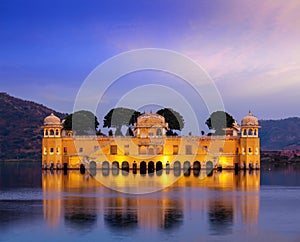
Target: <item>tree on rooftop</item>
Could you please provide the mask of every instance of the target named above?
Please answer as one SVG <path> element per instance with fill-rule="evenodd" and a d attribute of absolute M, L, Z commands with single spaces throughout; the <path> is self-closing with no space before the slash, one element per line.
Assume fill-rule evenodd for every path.
<path fill-rule="evenodd" d="M 136 122 L 137 118 L 140 114 L 140 112 L 128 108 L 118 107 L 119 108 L 114 108 L 109 111 L 105 116 L 103 120 L 103 127 L 111 128 L 116 128 L 115 135 L 118 136 L 123 136 L 122 132 L 121 130 L 122 126 L 130 127 L 131 126 Z"/>
<path fill-rule="evenodd" d="M 68 131 L 73 130 L 74 134 L 79 135 L 84 135 L 95 134 L 97 130 L 99 123 L 97 118 L 92 112 L 84 110 L 81 110 L 67 116 L 64 121 L 63 125 L 63 129 Z"/>
<path fill-rule="evenodd" d="M 174 130 L 178 130 L 180 131 L 183 129 L 184 125 L 184 120 L 181 114 L 170 108 L 165 108 L 158 110 L 156 113 L 164 117 L 166 122 L 168 123 L 168 128 L 173 132 L 168 132 L 167 135 L 170 134 L 170 135 L 174 134 L 178 135 L 172 131 Z"/>
<path fill-rule="evenodd" d="M 208 127 L 210 129 L 215 131 L 214 135 L 224 135 L 225 133 L 224 129 L 227 128 L 232 128 L 235 120 L 234 119 L 231 115 L 226 112 L 222 111 L 216 111 L 215 113 L 214 111 L 206 121 L 205 123 Z"/>

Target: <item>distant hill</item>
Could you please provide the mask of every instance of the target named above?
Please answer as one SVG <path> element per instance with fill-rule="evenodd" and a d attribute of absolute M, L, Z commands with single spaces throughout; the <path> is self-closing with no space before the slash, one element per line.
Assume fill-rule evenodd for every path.
<path fill-rule="evenodd" d="M 43 124 L 43 119 L 52 112 L 62 119 L 65 115 L 48 108 L 40 104 L 12 97 L 6 93 L 1 92 L 0 95 L 0 159 L 22 159 L 26 158 L 31 159 L 40 159 L 41 155 L 41 147 L 42 131 L 41 127 Z"/>
<path fill-rule="evenodd" d="M 294 117 L 295 118 L 290 118 L 278 120 L 260 120 L 259 122 L 262 127 L 260 131 L 261 145 L 261 150 L 300 150 L 300 118 Z"/>
<path fill-rule="evenodd" d="M 41 147 L 42 131 L 41 127 L 43 123 L 44 118 L 53 112 L 56 116 L 63 118 L 67 115 L 55 111 L 40 104 L 35 103 L 31 101 L 27 101 L 17 98 L 11 96 L 6 93 L 0 92 L 0 159 L 35 159 L 39 160 L 41 156 Z M 276 120 L 260 120 L 260 124 L 262 127 L 260 131 L 261 143 L 261 148 L 263 151 L 272 150 L 300 150 L 300 118 L 286 118 L 288 119 Z"/>

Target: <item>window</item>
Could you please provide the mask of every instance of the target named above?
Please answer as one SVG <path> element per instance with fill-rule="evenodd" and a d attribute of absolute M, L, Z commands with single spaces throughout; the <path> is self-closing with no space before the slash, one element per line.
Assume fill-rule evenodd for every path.
<path fill-rule="evenodd" d="M 54 130 L 51 129 L 50 131 L 50 135 L 54 135 Z"/>
<path fill-rule="evenodd" d="M 186 145 L 185 150 L 187 152 L 184 152 L 188 155 L 191 155 L 192 153 L 192 146 L 190 145 Z"/>
<path fill-rule="evenodd" d="M 151 137 L 155 136 L 154 135 L 153 132 L 149 132 L 148 136 Z"/>
<path fill-rule="evenodd" d="M 247 135 L 247 131 L 248 130 L 244 129 L 243 134 L 244 135 L 246 136 Z"/>
<path fill-rule="evenodd" d="M 157 129 L 156 134 L 158 137 L 162 136 L 162 131 L 159 127 L 159 129 Z"/>
<path fill-rule="evenodd" d="M 50 148 L 50 153 L 53 153 L 54 152 L 54 148 Z"/>
<path fill-rule="evenodd" d="M 153 147 L 149 147 L 148 152 L 149 155 L 154 155 L 154 148 Z"/>
<path fill-rule="evenodd" d="M 56 149 L 56 153 L 59 154 L 60 154 L 60 150 L 58 146 Z"/>
<path fill-rule="evenodd" d="M 111 145 L 110 148 L 110 154 L 113 155 L 117 155 L 117 145 Z"/>
<path fill-rule="evenodd" d="M 250 146 L 248 149 L 249 154 L 250 153 L 252 153 L 252 148 Z"/>
<path fill-rule="evenodd" d="M 67 147 L 63 147 L 65 148 L 62 150 L 64 150 L 64 154 L 68 153 L 67 152 Z"/>
<path fill-rule="evenodd" d="M 239 152 L 239 148 L 237 146 L 236 150 L 236 154 L 240 153 Z"/>
<path fill-rule="evenodd" d="M 248 133 L 249 135 L 253 135 L 253 133 L 252 129 L 249 129 Z"/>
<path fill-rule="evenodd" d="M 45 133 L 46 136 L 48 136 L 48 130 L 46 130 Z"/>
<path fill-rule="evenodd" d="M 81 146 L 79 149 L 80 154 L 82 151 L 83 153 L 83 148 Z"/>
<path fill-rule="evenodd" d="M 129 145 L 127 144 L 125 145 L 124 146 L 124 155 L 129 155 Z"/>
<path fill-rule="evenodd" d="M 163 146 L 157 146 L 156 149 L 156 154 L 161 155 L 163 154 Z"/>
<path fill-rule="evenodd" d="M 144 155 L 147 153 L 147 147 L 145 146 L 139 146 L 139 154 Z"/>
<path fill-rule="evenodd" d="M 178 153 L 178 145 L 173 145 L 173 155 L 177 155 Z"/>
<path fill-rule="evenodd" d="M 56 136 L 60 135 L 59 134 L 59 130 L 57 128 L 56 130 Z"/>

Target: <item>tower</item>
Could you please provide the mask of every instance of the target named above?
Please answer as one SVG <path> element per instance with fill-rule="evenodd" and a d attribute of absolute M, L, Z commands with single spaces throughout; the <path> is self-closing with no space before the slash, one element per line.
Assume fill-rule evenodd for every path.
<path fill-rule="evenodd" d="M 240 158 L 240 165 L 239 163 L 240 168 L 244 168 L 251 169 L 256 168 L 256 169 L 260 168 L 260 140 L 258 134 L 260 126 L 259 127 L 258 119 L 249 111 L 248 115 L 243 118 L 241 124 L 241 132 L 240 145 L 241 149 Z"/>
<path fill-rule="evenodd" d="M 62 150 L 61 152 L 62 144 L 62 140 L 61 136 L 62 126 L 60 119 L 57 117 L 52 113 L 50 115 L 44 119 L 44 123 L 43 130 L 44 134 L 42 142 L 42 162 L 43 168 L 58 169 L 62 168 Z"/>

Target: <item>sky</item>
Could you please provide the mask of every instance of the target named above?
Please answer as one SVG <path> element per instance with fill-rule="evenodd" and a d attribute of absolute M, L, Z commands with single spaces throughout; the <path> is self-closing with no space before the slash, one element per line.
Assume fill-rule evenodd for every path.
<path fill-rule="evenodd" d="M 100 1 L 28 1 L 0 0 L 0 91 L 18 97 L 37 102 L 61 112 L 71 113 L 77 93 L 87 76 L 99 65 L 110 58 L 123 52 L 143 48 L 162 48 L 178 52 L 192 59 L 206 71 L 215 84 L 227 111 L 239 121 L 249 110 L 260 119 L 277 119 L 289 117 L 300 116 L 299 101 L 300 79 L 300 0 L 253 0 L 249 1 L 231 0 L 159 0 L 145 1 L 141 0 L 129 1 L 120 0 Z M 140 86 L 153 83 L 160 83 L 182 93 L 188 102 L 199 102 L 189 94 L 187 85 L 175 76 L 146 71 L 122 77 L 111 86 L 99 104 L 99 118 L 113 107 L 121 95 Z M 207 110 L 196 110 L 197 115 L 202 112 L 207 116 Z"/>

